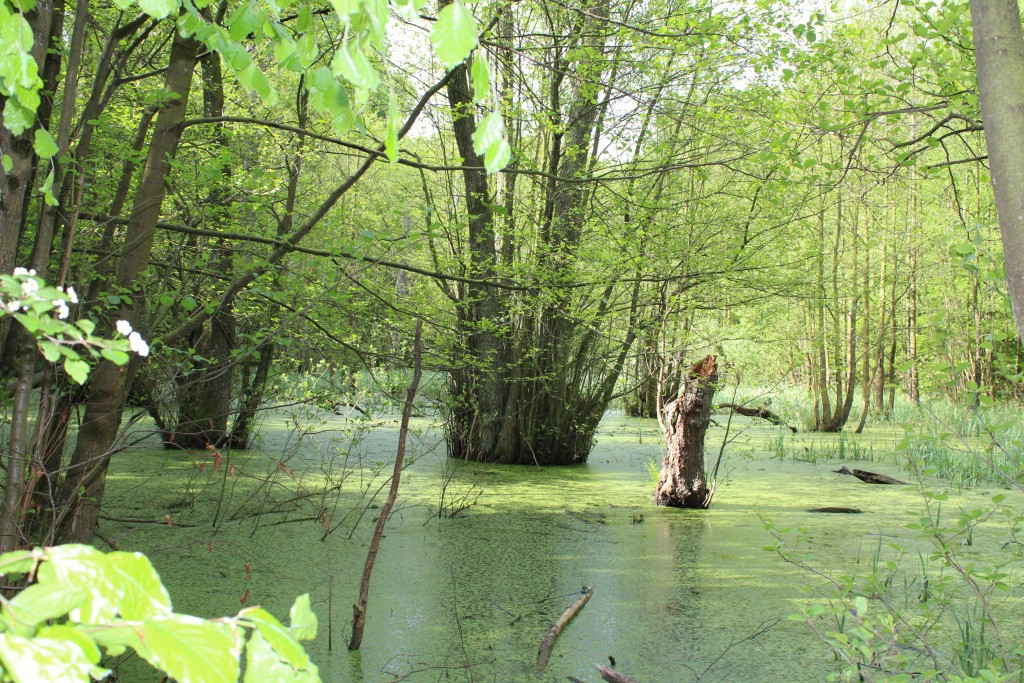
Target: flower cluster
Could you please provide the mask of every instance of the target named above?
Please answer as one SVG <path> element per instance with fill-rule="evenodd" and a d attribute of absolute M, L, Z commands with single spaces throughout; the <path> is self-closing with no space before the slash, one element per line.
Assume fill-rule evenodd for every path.
<path fill-rule="evenodd" d="M 48 285 L 32 270 L 17 267 L 12 274 L 0 274 L 0 316 L 10 315 L 35 339 L 39 352 L 49 363 L 62 363 L 66 374 L 80 385 L 86 381 L 91 368 L 88 358 L 102 358 L 121 366 L 130 361 L 129 350 L 146 357 L 150 351 L 149 346 L 127 321 L 118 321 L 115 328 L 128 339 L 107 339 L 93 335 L 96 323 L 87 316 L 71 322 L 69 305 L 78 303 L 79 299 L 73 287 L 64 288 Z"/>
<path fill-rule="evenodd" d="M 13 272 L 13 282 L 6 282 L 4 287 L 0 291 L 0 304 L 6 312 L 12 314 L 28 310 L 41 303 L 56 311 L 58 319 L 65 320 L 71 315 L 68 303 L 77 304 L 79 300 L 74 288 L 69 286 L 66 291 L 61 287 L 46 287 L 34 269 L 29 270 L 21 267 L 16 267 Z"/>
<path fill-rule="evenodd" d="M 135 332 L 130 323 L 125 320 L 118 320 L 115 326 L 118 332 L 128 338 L 129 343 L 131 350 L 144 357 L 148 356 L 149 352 L 149 347 L 147 343 L 136 330 Z"/>

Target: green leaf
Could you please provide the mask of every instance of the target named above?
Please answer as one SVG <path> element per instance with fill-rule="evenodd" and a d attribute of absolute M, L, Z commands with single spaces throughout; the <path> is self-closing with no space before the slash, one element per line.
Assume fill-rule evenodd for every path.
<path fill-rule="evenodd" d="M 483 154 L 499 141 L 503 139 L 504 133 L 504 124 L 501 115 L 497 112 L 493 112 L 481 120 L 478 124 L 473 136 L 473 141 L 474 151 L 478 154 Z"/>
<path fill-rule="evenodd" d="M 398 161 L 398 108 L 397 101 L 393 89 L 390 94 L 389 101 L 388 128 L 385 140 L 385 152 L 390 162 L 394 164 Z"/>
<path fill-rule="evenodd" d="M 485 157 L 485 167 L 488 173 L 493 174 L 498 172 L 505 168 L 511 160 L 511 147 L 505 139 L 502 139 L 487 149 Z"/>
<path fill-rule="evenodd" d="M 96 644 L 80 627 L 64 624 L 44 626 L 38 630 L 37 637 L 55 640 L 66 640 L 75 643 L 92 664 L 99 664 L 101 657 L 101 652 Z"/>
<path fill-rule="evenodd" d="M 44 340 L 39 341 L 38 346 L 44 357 L 47 361 L 53 363 L 58 361 L 62 355 L 58 346 L 52 342 L 44 339 Z"/>
<path fill-rule="evenodd" d="M 13 168 L 13 160 L 8 154 L 3 154 L 0 158 L 0 163 L 2 166 L 4 173 L 10 173 Z"/>
<path fill-rule="evenodd" d="M 51 166 L 49 173 L 45 179 L 41 188 L 44 195 L 44 199 L 47 205 L 52 206 L 56 206 L 58 203 L 52 192 L 52 188 L 55 178 L 55 169 Z"/>
<path fill-rule="evenodd" d="M 82 385 L 87 380 L 90 368 L 88 362 L 78 359 L 66 358 L 64 362 L 64 368 L 66 373 L 78 384 Z"/>
<path fill-rule="evenodd" d="M 299 9 L 297 18 L 295 24 L 295 30 L 299 33 L 304 33 L 313 28 L 313 18 L 311 10 L 307 4 L 303 4 Z"/>
<path fill-rule="evenodd" d="M 111 573 L 120 579 L 122 598 L 120 605 L 120 612 L 123 618 L 130 620 L 139 620 L 171 614 L 171 601 L 169 595 L 148 558 L 140 553 L 112 552 L 107 555 L 112 569 Z M 122 354 L 127 362 L 127 354 Z"/>
<path fill-rule="evenodd" d="M 11 633 L 0 633 L 0 661 L 6 674 L 16 683 L 87 683 L 95 676 L 98 680 L 106 671 L 95 666 L 74 640 L 35 637 L 30 639 L 20 637 Z"/>
<path fill-rule="evenodd" d="M 105 359 L 109 360 L 119 366 L 123 366 L 129 362 L 130 358 L 129 354 L 119 349 L 108 347 L 103 347 L 99 350 L 101 354 Z"/>
<path fill-rule="evenodd" d="M 135 624 L 127 624 L 120 622 L 111 627 L 91 629 L 91 634 L 94 640 L 105 649 L 108 656 L 118 656 L 123 654 L 129 646 L 144 659 L 149 651 L 145 643 L 140 638 L 140 634 Z"/>
<path fill-rule="evenodd" d="M 356 101 L 361 104 L 365 102 L 369 91 L 375 89 L 379 81 L 378 74 L 360 48 L 358 41 L 351 39 L 346 41 L 336 53 L 331 64 L 334 74 L 343 77 L 356 88 Z"/>
<path fill-rule="evenodd" d="M 142 11 L 157 19 L 162 19 L 178 9 L 180 4 L 179 0 L 139 0 L 138 5 Z"/>
<path fill-rule="evenodd" d="M 236 683 L 239 676 L 239 658 L 241 647 L 238 633 L 229 624 L 213 622 L 185 615 L 172 615 L 165 617 L 145 620 L 141 625 L 142 639 L 149 651 L 142 655 L 152 664 L 180 683 Z"/>
<path fill-rule="evenodd" d="M 262 608 L 257 607 L 244 610 L 239 616 L 244 618 L 251 622 L 274 651 L 278 657 L 285 660 L 294 668 L 307 668 L 310 659 L 292 633 L 271 614 Z"/>
<path fill-rule="evenodd" d="M 473 102 L 477 103 L 484 100 L 489 93 L 490 85 L 490 70 L 488 62 L 486 58 L 486 53 L 482 50 L 478 50 L 474 57 L 471 69 L 471 80 L 473 92 Z"/>
<path fill-rule="evenodd" d="M 451 4 L 445 6 L 440 12 L 431 32 L 431 40 L 434 47 L 443 64 L 450 70 L 465 60 L 477 44 L 478 27 L 474 17 L 461 1 L 456 0 Z"/>
<path fill-rule="evenodd" d="M 75 544 L 70 544 L 45 549 L 46 560 L 40 564 L 37 574 L 39 584 L 75 586 L 87 594 L 81 606 L 71 611 L 69 615 L 71 620 L 78 623 L 99 624 L 110 623 L 116 618 L 121 597 L 119 582 L 112 577 L 107 557 L 100 551 L 90 546 Z M 75 361 L 80 364 L 89 367 L 83 361 Z M 65 368 L 69 365 L 66 359 Z"/>
<path fill-rule="evenodd" d="M 42 622 L 64 616 L 73 609 L 81 605 L 87 598 L 86 592 L 75 586 L 36 583 L 22 590 L 10 603 L 18 622 L 30 626 L 34 629 Z"/>
<path fill-rule="evenodd" d="M 301 641 L 315 639 L 318 626 L 318 622 L 316 616 L 311 609 L 309 594 L 304 594 L 297 597 L 290 611 L 290 625 L 289 630 L 296 639 Z"/>
<path fill-rule="evenodd" d="M 34 108 L 26 107 L 19 98 L 14 97 L 10 97 L 5 104 L 3 111 L 3 125 L 15 135 L 19 135 L 29 128 L 34 123 Z"/>
<path fill-rule="evenodd" d="M 0 576 L 5 576 L 13 574 L 22 574 L 30 572 L 35 563 L 35 557 L 31 551 L 24 550 L 5 553 L 0 556 Z"/>
<path fill-rule="evenodd" d="M 34 135 L 34 141 L 33 146 L 36 153 L 43 159 L 50 159 L 59 151 L 56 143 L 48 131 L 43 128 L 36 128 Z"/>
<path fill-rule="evenodd" d="M 306 670 L 297 670 L 281 661 L 277 653 L 270 645 L 260 632 L 254 632 L 246 647 L 246 672 L 243 683 L 320 683 L 317 667 L 311 663 Z"/>

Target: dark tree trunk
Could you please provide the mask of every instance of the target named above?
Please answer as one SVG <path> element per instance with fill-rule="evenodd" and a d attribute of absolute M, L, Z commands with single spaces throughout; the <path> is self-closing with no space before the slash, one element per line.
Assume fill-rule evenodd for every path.
<path fill-rule="evenodd" d="M 691 368 L 684 379 L 679 398 L 665 407 L 662 426 L 667 442 L 667 452 L 663 461 L 662 472 L 653 498 L 657 505 L 686 508 L 707 508 L 710 503 L 712 488 L 707 479 L 704 448 L 705 437 L 710 421 L 712 402 L 717 380 L 717 361 L 715 356 L 707 356 Z"/>
<path fill-rule="evenodd" d="M 143 173 L 135 193 L 132 213 L 126 231 L 124 253 L 119 262 L 116 282 L 119 287 L 135 291 L 143 272 L 149 266 L 155 230 L 166 193 L 166 182 L 182 131 L 180 124 L 184 117 L 200 43 L 175 31 L 170 53 L 165 85 L 166 91 L 177 96 L 168 98 L 157 118 Z M 57 537 L 60 542 L 91 543 L 104 490 L 106 474 L 124 407 L 128 369 L 103 360 L 90 377 L 90 394 L 75 450 L 68 468 L 62 494 L 62 504 L 68 507 Z M 137 325 L 142 302 L 138 293 L 130 304 L 122 304 L 116 315 Z"/>
<path fill-rule="evenodd" d="M 189 449 L 203 449 L 209 445 L 222 446 L 228 439 L 228 422 L 231 411 L 234 365 L 229 358 L 235 346 L 236 324 L 232 302 L 228 302 L 217 311 L 199 333 L 200 339 L 193 344 L 202 358 L 184 378 L 180 392 L 178 420 L 171 438 L 165 441 L 165 446 Z M 202 58 L 204 117 L 223 117 L 225 100 L 220 55 L 211 52 Z M 230 220 L 230 185 L 232 170 L 230 165 L 222 162 L 220 173 L 204 204 L 210 224 L 222 226 Z M 227 275 L 235 271 L 231 246 L 222 244 L 216 264 L 216 271 Z M 226 157 L 229 140 L 224 124 L 219 123 L 214 126 L 214 140 Z"/>
<path fill-rule="evenodd" d="M 259 347 L 256 370 L 254 374 L 249 364 L 243 366 L 243 376 L 241 384 L 242 398 L 242 404 L 233 424 L 229 442 L 230 447 L 238 449 L 247 449 L 250 441 L 252 424 L 259 410 L 275 351 L 275 346 L 273 342 L 268 340 Z"/>

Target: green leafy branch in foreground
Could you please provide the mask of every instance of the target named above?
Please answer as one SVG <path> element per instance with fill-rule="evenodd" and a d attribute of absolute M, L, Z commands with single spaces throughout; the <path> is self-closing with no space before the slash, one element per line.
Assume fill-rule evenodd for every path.
<path fill-rule="evenodd" d="M 238 681 L 242 674 L 241 655 L 245 651 L 244 683 L 319 683 L 318 671 L 299 642 L 315 638 L 318 623 L 307 594 L 299 597 L 291 608 L 288 628 L 261 607 L 248 607 L 231 618 L 205 619 L 173 612 L 168 593 L 147 557 L 139 553 L 119 552 L 104 553 L 87 545 L 67 545 L 12 552 L 0 556 L 0 576 L 27 574 L 33 582 L 10 600 L 0 597 L 0 673 L 3 681 L 71 683 L 99 680 L 111 672 L 100 665 L 102 654 L 115 657 L 130 648 L 146 661 L 180 683 L 225 683 Z"/>
<path fill-rule="evenodd" d="M 69 305 L 78 303 L 77 295 L 72 287 L 64 288 L 48 285 L 31 270 L 16 267 L 13 274 L 0 274 L 0 316 L 12 315 L 35 339 L 40 352 L 51 364 L 63 360 L 63 366 L 68 375 L 79 384 L 84 384 L 91 368 L 79 349 L 87 350 L 94 357 L 101 356 L 118 365 L 125 365 L 129 360 L 129 350 L 145 357 L 149 352 L 148 343 L 125 321 L 118 321 L 117 329 L 126 339 L 105 339 L 93 335 L 96 323 L 86 318 L 69 323 Z"/>

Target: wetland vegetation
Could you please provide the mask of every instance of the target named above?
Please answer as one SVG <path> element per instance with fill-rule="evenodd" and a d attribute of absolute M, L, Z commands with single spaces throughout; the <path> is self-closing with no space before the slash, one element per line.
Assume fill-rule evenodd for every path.
<path fill-rule="evenodd" d="M 889 0 L 861 8 L 842 3 L 673 0 L 331 0 L 0 0 L 0 431 L 3 505 L 0 509 L 0 677 L 4 681 L 382 681 L 529 681 L 1024 680 L 1021 547 L 1024 482 L 1024 246 L 1024 39 L 1017 0 Z"/>

